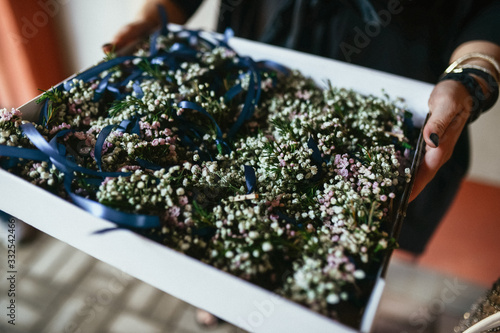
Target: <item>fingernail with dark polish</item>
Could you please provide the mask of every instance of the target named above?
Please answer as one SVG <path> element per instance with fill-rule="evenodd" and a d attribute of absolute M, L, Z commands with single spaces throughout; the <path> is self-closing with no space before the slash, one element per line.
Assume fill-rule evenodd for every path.
<path fill-rule="evenodd" d="M 113 44 L 109 43 L 107 43 L 103 45 L 102 48 L 104 51 L 105 52 L 110 52 L 113 48 Z"/>
<path fill-rule="evenodd" d="M 439 136 L 435 133 L 431 133 L 430 135 L 430 139 L 434 144 L 437 148 L 439 145 Z"/>

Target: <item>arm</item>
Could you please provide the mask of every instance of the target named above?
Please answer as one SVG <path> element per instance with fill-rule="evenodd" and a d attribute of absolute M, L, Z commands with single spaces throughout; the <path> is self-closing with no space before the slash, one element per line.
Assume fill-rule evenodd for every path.
<path fill-rule="evenodd" d="M 463 84 L 457 81 L 445 80 L 438 83 L 431 94 L 429 101 L 429 108 L 431 115 L 423 131 L 424 139 L 427 146 L 425 155 L 416 177 L 410 200 L 414 199 L 432 179 L 440 167 L 450 158 L 456 143 L 469 118 L 473 101 L 469 93 Z M 494 58 L 498 63 L 500 59 L 500 46 L 488 41 L 471 41 L 459 45 L 453 53 L 450 60 L 451 63 L 463 56 L 472 53 L 481 53 Z M 497 69 L 488 61 L 482 59 L 475 58 L 464 61 L 461 65 L 474 65 L 482 67 L 498 76 Z M 474 76 L 487 98 L 490 93 L 487 82 L 480 77 Z"/>

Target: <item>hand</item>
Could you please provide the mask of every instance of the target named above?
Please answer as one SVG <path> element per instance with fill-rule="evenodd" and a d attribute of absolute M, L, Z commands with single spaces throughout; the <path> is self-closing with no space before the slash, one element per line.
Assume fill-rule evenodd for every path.
<path fill-rule="evenodd" d="M 123 50 L 128 46 L 132 45 L 150 35 L 160 24 L 160 19 L 157 6 L 161 5 L 167 10 L 169 23 L 184 24 L 187 19 L 184 13 L 174 3 L 169 0 L 148 0 L 145 3 L 136 21 L 125 26 L 116 34 L 112 42 L 104 45 L 103 50 L 106 54 L 114 50 L 118 52 Z"/>
<path fill-rule="evenodd" d="M 410 196 L 410 202 L 415 198 L 433 178 L 441 166 L 447 162 L 451 156 L 456 143 L 462 131 L 468 120 L 472 104 L 472 100 L 466 88 L 459 82 L 451 80 L 446 80 L 438 83 L 432 92 L 428 104 L 429 104 L 430 116 L 423 130 L 423 134 L 426 145 L 426 151 L 416 176 L 412 192 Z"/>
<path fill-rule="evenodd" d="M 112 42 L 107 44 L 103 45 L 103 51 L 107 54 L 113 51 L 118 52 L 125 49 L 127 46 L 135 44 L 138 41 L 145 38 L 149 35 L 154 31 L 158 24 L 154 22 L 140 20 L 129 24 L 123 27 L 115 36 Z"/>

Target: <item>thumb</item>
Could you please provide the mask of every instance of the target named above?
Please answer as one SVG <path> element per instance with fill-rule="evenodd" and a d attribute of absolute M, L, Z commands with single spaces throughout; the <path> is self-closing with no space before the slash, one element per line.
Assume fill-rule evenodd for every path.
<path fill-rule="evenodd" d="M 128 46 L 136 43 L 142 39 L 148 36 L 157 26 L 156 22 L 140 21 L 136 21 L 125 26 L 116 34 L 111 43 L 104 44 L 102 48 L 106 54 L 113 50 L 116 51 L 121 51 Z"/>
<path fill-rule="evenodd" d="M 445 133 L 450 125 L 457 116 L 464 116 L 468 117 L 470 110 L 471 99 L 465 87 L 459 82 L 451 80 L 448 80 L 438 83 L 432 92 L 429 101 L 430 116 L 424 128 L 423 133 L 424 139 L 428 147 L 437 148 L 442 141 Z M 467 113 L 466 115 L 461 113 Z"/>

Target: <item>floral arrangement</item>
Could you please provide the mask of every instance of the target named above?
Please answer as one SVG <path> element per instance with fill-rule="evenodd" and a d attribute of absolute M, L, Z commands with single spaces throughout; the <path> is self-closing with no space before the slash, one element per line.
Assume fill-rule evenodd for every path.
<path fill-rule="evenodd" d="M 363 95 L 326 84 L 322 87 L 300 73 L 271 62 L 255 62 L 234 52 L 224 40 L 212 40 L 196 31 L 165 31 L 144 42 L 132 57 L 118 57 L 109 54 L 103 63 L 44 93 L 38 100 L 43 106 L 38 123 L 27 122 L 18 110 L 0 110 L 0 166 L 31 182 L 73 202 L 92 212 L 96 204 L 112 212 L 106 216 L 120 227 L 128 228 L 211 265 L 266 288 L 328 316 L 344 320 L 346 309 L 363 307 L 384 258 L 397 244 L 388 232 L 400 203 L 398 199 L 411 177 L 409 167 L 413 136 L 408 112 L 389 99 Z"/>

